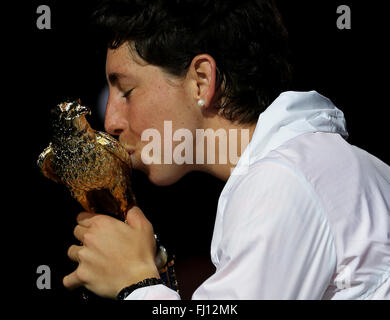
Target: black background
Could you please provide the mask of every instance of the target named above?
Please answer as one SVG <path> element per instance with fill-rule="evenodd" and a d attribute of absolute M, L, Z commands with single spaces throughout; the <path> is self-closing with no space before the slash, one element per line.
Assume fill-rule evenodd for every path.
<path fill-rule="evenodd" d="M 62 285 L 62 278 L 76 267 L 67 257 L 66 253 L 69 246 L 76 242 L 72 234 L 77 213 L 82 209 L 63 187 L 41 176 L 36 166 L 36 160 L 39 154 L 49 142 L 49 110 L 67 97 L 80 97 L 83 103 L 93 108 L 97 105 L 97 96 L 105 84 L 104 54 L 98 53 L 88 32 L 89 15 L 94 1 L 58 1 L 30 2 L 30 6 L 24 5 L 23 12 L 22 30 L 10 40 L 19 45 L 15 49 L 8 43 L 7 50 L 14 58 L 11 63 L 18 71 L 11 85 L 13 90 L 5 93 L 13 102 L 7 107 L 11 114 L 3 120 L 6 137 L 10 141 L 14 157 L 4 157 L 15 166 L 10 183 L 11 194 L 3 202 L 12 204 L 12 223 L 2 226 L 13 231 L 17 225 L 16 258 L 13 263 L 20 267 L 19 276 L 27 276 L 28 290 L 33 298 L 43 302 L 54 298 L 63 301 L 80 301 L 80 292 L 68 292 Z M 340 1 L 277 1 L 289 33 L 296 76 L 294 90 L 315 90 L 331 99 L 345 114 L 350 137 L 349 142 L 366 150 L 389 164 L 390 160 L 388 133 L 389 120 L 386 116 L 388 87 L 388 33 L 381 7 L 374 2 Z M 190 174 L 174 185 L 167 187 L 154 187 L 142 173 L 134 172 L 133 184 L 140 207 L 153 224 L 162 241 L 177 257 L 176 268 L 183 298 L 190 298 L 193 290 L 214 271 L 209 258 L 209 253 L 218 197 L 225 183 L 199 172 Z M 336 28 L 337 7 L 343 4 L 349 5 L 352 12 L 352 30 L 340 30 Z M 38 290 L 36 286 L 37 267 L 44 264 L 51 268 L 52 276 L 51 290 Z M 43 3 L 51 8 L 51 30 L 40 30 L 36 27 L 37 7 Z M 103 125 L 95 110 L 90 120 L 95 129 L 102 130 Z"/>

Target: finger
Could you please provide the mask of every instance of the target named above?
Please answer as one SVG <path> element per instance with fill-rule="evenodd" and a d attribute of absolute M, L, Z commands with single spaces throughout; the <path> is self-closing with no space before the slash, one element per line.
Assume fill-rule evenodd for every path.
<path fill-rule="evenodd" d="M 128 224 L 129 225 L 134 228 L 138 229 L 149 230 L 153 233 L 153 227 L 150 221 L 148 220 L 139 207 L 133 206 L 127 213 L 126 219 Z"/>
<path fill-rule="evenodd" d="M 146 218 L 140 208 L 136 206 L 133 206 L 127 213 L 126 218 L 127 224 L 131 226 L 131 227 L 135 227 L 135 228 L 140 226 Z"/>
<path fill-rule="evenodd" d="M 83 282 L 78 278 L 76 270 L 75 271 L 68 275 L 63 278 L 63 284 L 67 289 L 72 290 L 77 288 L 83 285 Z"/>
<path fill-rule="evenodd" d="M 84 241 L 84 236 L 85 234 L 88 230 L 88 228 L 80 225 L 78 225 L 74 228 L 74 232 L 73 233 L 76 239 L 77 239 L 83 243 Z"/>
<path fill-rule="evenodd" d="M 78 262 L 80 262 L 79 255 L 79 251 L 81 250 L 82 246 L 73 245 L 71 246 L 70 246 L 67 253 L 69 258 L 73 261 Z"/>
<path fill-rule="evenodd" d="M 98 214 L 87 212 L 82 212 L 78 214 L 77 219 L 77 223 L 82 226 L 87 227 L 89 227 L 91 224 L 91 219 L 96 216 L 98 215 Z"/>

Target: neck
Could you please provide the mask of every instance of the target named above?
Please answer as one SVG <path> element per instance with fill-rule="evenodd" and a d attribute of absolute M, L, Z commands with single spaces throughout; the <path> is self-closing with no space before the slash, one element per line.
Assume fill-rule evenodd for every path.
<path fill-rule="evenodd" d="M 220 116 L 216 116 L 206 119 L 204 123 L 203 129 L 205 133 L 203 141 L 204 159 L 204 164 L 197 164 L 195 169 L 208 173 L 226 182 L 248 144 L 252 138 L 256 125 L 256 123 L 248 125 L 242 125 L 234 123 Z M 214 141 L 215 146 L 214 148 L 210 140 Z M 200 144 L 198 140 L 196 144 Z"/>

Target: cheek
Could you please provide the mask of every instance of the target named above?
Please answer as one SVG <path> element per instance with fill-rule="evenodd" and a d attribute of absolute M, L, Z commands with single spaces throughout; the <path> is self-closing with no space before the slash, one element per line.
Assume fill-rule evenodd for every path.
<path fill-rule="evenodd" d="M 130 127 L 133 132 L 140 136 L 144 130 L 152 128 L 157 129 L 162 135 L 164 126 L 164 121 L 169 120 L 176 122 L 176 119 L 180 119 L 180 117 L 175 106 L 177 99 L 174 92 L 173 92 L 166 87 L 160 86 L 156 86 L 156 88 L 147 92 L 138 93 L 131 103 L 129 110 Z"/>
<path fill-rule="evenodd" d="M 151 114 L 148 113 L 144 107 L 145 106 L 139 106 L 132 108 L 129 112 L 129 118 L 130 130 L 138 136 L 141 136 L 143 131 L 149 128 L 155 127 L 152 125 L 155 121 L 155 116 Z"/>

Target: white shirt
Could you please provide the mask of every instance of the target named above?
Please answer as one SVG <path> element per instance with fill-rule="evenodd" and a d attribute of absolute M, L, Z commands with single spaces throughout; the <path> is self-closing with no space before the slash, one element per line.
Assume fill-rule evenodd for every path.
<path fill-rule="evenodd" d="M 344 138 L 348 137 L 343 113 L 333 105 L 331 101 L 312 90 L 311 92 L 284 92 L 261 114 L 251 141 L 226 184 L 219 199 L 210 255 L 217 271 L 194 292 L 192 299 L 390 299 L 390 167 L 365 151 L 347 143 Z M 161 284 L 135 290 L 127 299 L 181 299 L 177 293 Z"/>

